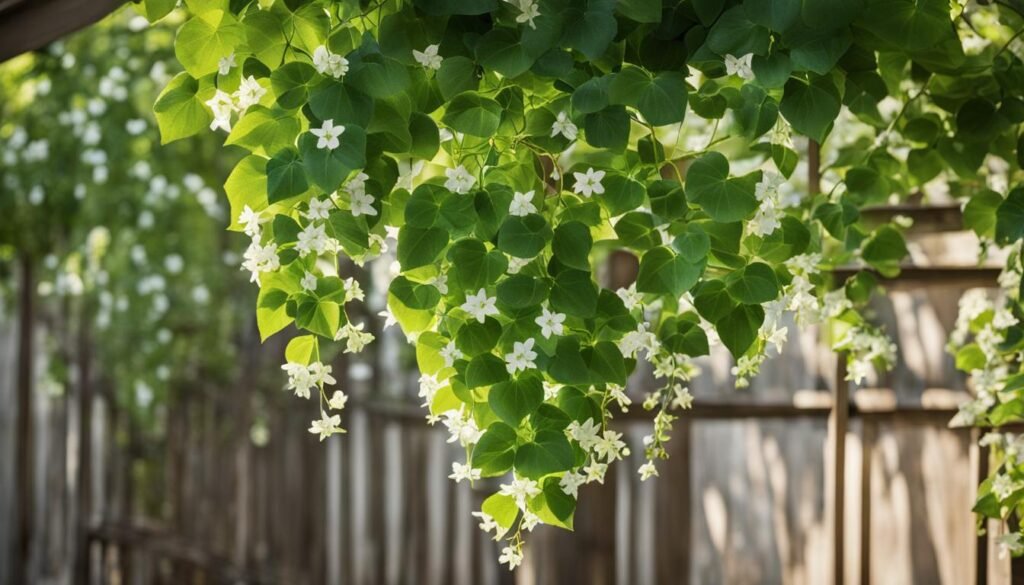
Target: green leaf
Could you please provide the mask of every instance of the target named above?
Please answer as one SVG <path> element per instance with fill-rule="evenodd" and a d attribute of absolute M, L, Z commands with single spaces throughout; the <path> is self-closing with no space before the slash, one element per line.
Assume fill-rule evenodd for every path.
<path fill-rule="evenodd" d="M 458 95 L 449 102 L 442 118 L 442 122 L 456 131 L 479 137 L 491 137 L 497 130 L 501 120 L 502 109 L 499 103 L 492 99 L 473 92 L 467 92 Z"/>
<path fill-rule="evenodd" d="M 442 97 L 446 100 L 450 100 L 459 94 L 476 90 L 479 84 L 479 79 L 476 72 L 476 64 L 469 58 L 462 56 L 452 56 L 444 59 L 436 74 L 436 78 Z"/>
<path fill-rule="evenodd" d="M 175 55 L 187 72 L 194 77 L 199 78 L 217 71 L 219 60 L 239 50 L 245 43 L 245 32 L 233 15 L 223 10 L 213 9 L 197 13 L 179 29 L 175 42 Z"/>
<path fill-rule="evenodd" d="M 200 83 L 186 73 L 179 73 L 168 84 L 159 95 L 154 105 L 154 112 L 160 131 L 162 145 L 207 130 L 213 118 L 211 111 L 205 106 L 200 95 Z"/>
<path fill-rule="evenodd" d="M 502 253 L 496 250 L 488 251 L 483 243 L 474 239 L 463 239 L 453 244 L 448 253 L 448 258 L 451 266 L 449 274 L 452 281 L 464 290 L 474 291 L 492 284 L 504 273 L 508 265 L 507 259 Z"/>
<path fill-rule="evenodd" d="M 527 375 L 517 379 L 495 384 L 490 390 L 488 396 L 488 402 L 491 408 L 500 419 L 513 427 L 517 427 L 522 419 L 536 411 L 544 399 L 544 390 L 540 377 Z"/>
<path fill-rule="evenodd" d="M 573 529 L 574 514 L 576 506 L 576 499 L 564 493 L 559 484 L 559 480 L 556 476 L 548 479 L 544 482 L 541 494 L 529 502 L 528 508 L 537 515 L 543 523 L 563 528 L 569 530 Z"/>
<path fill-rule="evenodd" d="M 497 287 L 497 302 L 513 310 L 536 306 L 548 298 L 550 287 L 548 281 L 521 274 L 515 274 L 501 281 Z M 467 289 L 473 289 L 470 285 Z"/>
<path fill-rule="evenodd" d="M 507 78 L 514 78 L 528 71 L 533 64 L 534 59 L 520 41 L 519 37 L 510 29 L 494 28 L 481 37 L 476 46 L 476 54 L 477 60 L 484 68 L 498 73 Z"/>
<path fill-rule="evenodd" d="M 692 263 L 665 247 L 658 247 L 647 252 L 641 259 L 636 283 L 638 292 L 662 294 L 666 294 L 677 298 L 694 286 L 702 273 L 704 268 L 704 262 Z"/>
<path fill-rule="evenodd" d="M 466 380 L 466 386 L 471 389 L 491 385 L 505 381 L 509 378 L 504 361 L 496 356 L 486 353 L 474 357 L 469 363 L 467 367 L 465 376 Z"/>
<path fill-rule="evenodd" d="M 374 100 L 369 96 L 334 79 L 326 79 L 311 89 L 309 96 L 309 107 L 315 117 L 319 120 L 332 120 L 336 124 L 348 126 L 353 125 L 362 128 L 367 128 L 373 118 L 374 108 Z"/>
<path fill-rule="evenodd" d="M 363 129 L 356 126 L 347 126 L 339 138 L 340 142 L 339 146 L 332 150 L 317 148 L 318 138 L 310 133 L 303 134 L 299 141 L 299 148 L 303 158 L 303 167 L 307 172 L 309 178 L 326 193 L 332 193 L 340 188 L 351 173 L 366 166 L 366 137 Z"/>
<path fill-rule="evenodd" d="M 402 269 L 406 271 L 433 263 L 449 243 L 449 232 L 441 227 L 423 228 L 412 227 L 407 225 L 402 227 L 399 233 L 397 256 Z"/>
<path fill-rule="evenodd" d="M 995 230 L 997 219 L 997 210 L 1004 201 L 1001 195 L 989 189 L 984 189 L 971 196 L 963 210 L 963 221 L 964 227 L 973 230 L 978 236 L 993 239 L 995 235 Z"/>
<path fill-rule="evenodd" d="M 746 304 L 759 304 L 771 301 L 777 298 L 779 293 L 779 284 L 775 273 L 769 265 L 759 262 L 755 262 L 734 273 L 727 287 L 727 291 L 736 301 Z"/>
<path fill-rule="evenodd" d="M 285 291 L 275 288 L 271 288 L 264 277 L 257 299 L 257 324 L 262 341 L 283 329 L 292 322 L 292 318 L 287 314 L 286 305 L 289 295 Z"/>
<path fill-rule="evenodd" d="M 616 152 L 624 150 L 628 144 L 630 129 L 630 118 L 624 107 L 612 105 L 598 112 L 588 114 L 584 120 L 584 132 L 587 143 L 598 148 L 607 148 Z"/>
<path fill-rule="evenodd" d="M 285 358 L 287 362 L 307 365 L 313 361 L 313 355 L 317 345 L 316 337 L 312 335 L 303 335 L 291 339 L 288 344 L 285 350 Z"/>
<path fill-rule="evenodd" d="M 273 71 L 271 75 L 271 86 L 277 98 L 277 102 L 281 107 L 292 110 L 297 109 L 305 105 L 309 97 L 310 88 L 319 81 L 319 77 L 314 68 L 309 64 L 295 61 L 287 64 Z"/>
<path fill-rule="evenodd" d="M 434 286 L 413 282 L 404 276 L 400 275 L 393 279 L 388 289 L 389 294 L 399 300 L 407 307 L 414 310 L 429 311 L 433 310 L 440 301 L 441 296 L 439 291 Z"/>
<path fill-rule="evenodd" d="M 613 216 L 621 215 L 634 210 L 643 205 L 645 193 L 644 185 L 638 181 L 620 174 L 607 174 L 602 182 L 606 192 L 597 195 L 597 199 L 609 212 Z"/>
<path fill-rule="evenodd" d="M 469 357 L 489 352 L 494 348 L 502 334 L 502 326 L 497 320 L 488 316 L 482 324 L 473 320 L 460 327 L 455 338 L 457 347 Z"/>
<path fill-rule="evenodd" d="M 509 255 L 520 258 L 528 259 L 536 257 L 552 237 L 552 231 L 544 217 L 538 214 L 532 213 L 525 216 L 511 216 L 507 218 L 500 228 L 498 235 L 498 248 Z"/>
<path fill-rule="evenodd" d="M 396 60 L 379 54 L 364 54 L 359 61 L 353 63 L 350 71 L 346 76 L 346 82 L 356 89 L 372 97 L 380 99 L 389 98 L 407 91 L 411 82 L 408 71 L 404 65 Z"/>
<path fill-rule="evenodd" d="M 877 269 L 884 275 L 891 275 L 898 271 L 899 263 L 908 253 L 903 236 L 898 230 L 890 226 L 883 226 L 874 232 L 864 245 L 862 249 L 862 257 L 868 264 Z"/>
<path fill-rule="evenodd" d="M 588 271 L 590 270 L 589 254 L 592 244 L 592 239 L 589 227 L 578 221 L 570 221 L 561 224 L 555 229 L 552 247 L 553 253 L 560 263 L 568 267 Z"/>
<path fill-rule="evenodd" d="M 299 153 L 293 148 L 287 148 L 276 153 L 266 164 L 268 202 L 275 203 L 305 193 L 309 187 L 306 174 Z"/>
<path fill-rule="evenodd" d="M 764 320 L 764 311 L 760 305 L 739 305 L 716 321 L 715 326 L 721 340 L 736 359 L 745 354 L 757 338 L 757 334 Z"/>
<path fill-rule="evenodd" d="M 996 210 L 995 234 L 996 242 L 1001 245 L 1008 245 L 1024 237 L 1024 188 L 1017 188 L 1012 190 Z"/>
<path fill-rule="evenodd" d="M 733 222 L 748 218 L 757 209 L 757 201 L 754 194 L 754 182 L 747 178 L 729 178 L 729 163 L 723 154 L 711 151 L 701 156 L 692 163 L 686 175 L 686 186 L 690 200 L 698 205 L 716 222 Z"/>
<path fill-rule="evenodd" d="M 295 320 L 297 326 L 324 337 L 333 338 L 341 323 L 341 311 L 338 303 L 329 301 L 311 299 L 298 302 Z"/>
<path fill-rule="evenodd" d="M 709 344 L 706 333 L 700 326 L 697 317 L 692 313 L 688 313 L 685 318 L 669 317 L 662 324 L 659 335 L 666 348 L 675 353 L 679 353 L 693 357 L 709 354 Z"/>
<path fill-rule="evenodd" d="M 517 473 L 522 476 L 532 479 L 540 479 L 546 475 L 568 470 L 573 466 L 574 460 L 573 450 L 564 433 L 550 430 L 540 430 L 536 434 L 533 442 L 526 443 L 520 446 L 516 453 L 514 466 Z"/>
<path fill-rule="evenodd" d="M 510 530 L 518 515 L 519 511 L 515 500 L 512 496 L 495 493 L 484 500 L 481 506 L 481 511 L 491 517 L 505 531 Z M 457 0 L 428 0 L 432 2 L 453 2 Z"/>
<path fill-rule="evenodd" d="M 839 93 L 830 77 L 813 76 L 809 84 L 797 78 L 792 78 L 786 83 L 780 107 L 780 112 L 796 131 L 819 142 L 823 142 L 840 111 L 841 105 Z"/>
<path fill-rule="evenodd" d="M 473 449 L 471 464 L 474 469 L 481 469 L 481 477 L 492 477 L 502 475 L 510 470 L 515 459 L 517 435 L 515 430 L 508 425 L 500 422 L 490 424 Z"/>
<path fill-rule="evenodd" d="M 241 146 L 256 154 L 267 156 L 289 146 L 293 145 L 300 129 L 300 123 L 294 113 L 282 110 L 273 110 L 257 105 L 249 108 L 232 129 L 224 144 Z"/>
<path fill-rule="evenodd" d="M 588 318 L 593 316 L 596 310 L 598 297 L 598 291 L 589 272 L 573 269 L 564 269 L 556 275 L 550 296 L 551 307 L 555 311 L 582 318 Z"/>
<path fill-rule="evenodd" d="M 681 122 L 685 115 L 688 92 L 684 75 L 678 72 L 661 72 L 653 76 L 636 66 L 626 66 L 612 78 L 609 88 L 609 95 L 612 103 L 627 105 L 636 108 L 647 122 L 655 126 L 660 126 Z"/>

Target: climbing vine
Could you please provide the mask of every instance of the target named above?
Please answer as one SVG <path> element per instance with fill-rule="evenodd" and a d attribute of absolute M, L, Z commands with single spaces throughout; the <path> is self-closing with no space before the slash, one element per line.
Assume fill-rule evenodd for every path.
<path fill-rule="evenodd" d="M 350 308 L 365 296 L 358 278 L 339 276 L 341 258 L 360 264 L 382 256 L 398 262 L 387 290 L 386 326 L 396 322 L 415 348 L 427 421 L 443 423 L 467 456 L 451 470 L 455 481 L 506 478 L 475 515 L 504 545 L 500 560 L 514 569 L 521 561 L 524 535 L 539 523 L 571 528 L 579 486 L 604 480 L 608 465 L 629 455 L 621 434 L 608 427 L 614 406 L 629 407 L 626 380 L 636 371 L 650 371 L 661 384 L 643 403 L 657 413 L 640 474 L 655 476 L 676 409 L 691 405 L 686 383 L 696 371 L 692 361 L 720 343 L 734 358 L 738 386 L 755 376 L 766 355 L 783 350 L 789 332 L 784 319 L 821 326 L 832 347 L 847 355 L 849 379 L 859 383 L 896 360 L 893 344 L 857 310 L 875 289 L 875 274 L 894 276 L 907 253 L 902 218 L 879 225 L 861 220 L 863 207 L 947 195 L 990 209 L 998 225 L 1023 225 L 1014 195 L 1002 195 L 1020 176 L 1018 130 L 1024 114 L 1020 36 L 1024 23 L 1015 1 L 969 4 L 932 0 L 377 0 L 186 0 L 188 17 L 178 30 L 174 52 L 186 71 L 171 79 L 153 107 L 164 143 L 212 130 L 248 153 L 226 179 L 231 228 L 251 238 L 242 266 L 260 288 L 255 315 L 264 338 L 293 325 L 300 331 L 284 352 L 288 389 L 319 404 L 311 430 L 323 439 L 338 432 L 346 395 L 320 357 L 331 346 L 356 354 L 374 339 Z M 635 263 L 635 278 L 613 284 L 601 268 L 623 253 Z M 174 10 L 173 0 L 143 0 L 137 7 L 153 21 Z M 833 282 L 832 267 L 863 267 L 845 282 Z"/>

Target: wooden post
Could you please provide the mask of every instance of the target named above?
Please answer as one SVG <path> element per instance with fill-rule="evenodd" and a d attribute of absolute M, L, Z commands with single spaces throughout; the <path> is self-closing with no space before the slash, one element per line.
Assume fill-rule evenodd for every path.
<path fill-rule="evenodd" d="M 832 532 L 833 582 L 837 585 L 844 585 L 844 553 L 845 545 L 844 536 L 845 524 L 844 519 L 845 497 L 845 442 L 848 425 L 848 395 L 849 385 L 846 379 L 846 359 L 844 354 L 838 352 L 836 368 L 836 385 L 831 413 L 829 417 L 828 432 L 830 440 L 831 464 L 830 468 L 832 493 Z"/>
<path fill-rule="evenodd" d="M 982 527 L 986 530 L 976 538 L 976 585 L 986 585 L 988 581 L 988 549 L 989 535 L 988 528 L 989 522 L 984 519 Z M 971 434 L 971 439 L 977 450 L 977 473 L 975 479 L 975 487 L 987 478 L 989 470 L 989 449 L 979 443 L 981 433 L 979 429 L 973 428 Z"/>
<path fill-rule="evenodd" d="M 26 254 L 19 257 L 20 269 L 18 316 L 18 352 L 16 371 L 17 412 L 15 438 L 16 477 L 15 487 L 15 526 L 14 551 L 10 575 L 12 584 L 28 583 L 32 533 L 32 518 L 33 502 L 32 483 L 34 458 L 33 454 L 32 395 L 34 360 L 34 280 L 32 259 Z"/>
<path fill-rule="evenodd" d="M 860 534 L 860 581 L 862 585 L 869 585 L 871 578 L 871 505 L 872 461 L 874 445 L 877 429 L 877 421 L 865 416 L 862 420 L 862 445 L 860 503 L 861 511 Z"/>

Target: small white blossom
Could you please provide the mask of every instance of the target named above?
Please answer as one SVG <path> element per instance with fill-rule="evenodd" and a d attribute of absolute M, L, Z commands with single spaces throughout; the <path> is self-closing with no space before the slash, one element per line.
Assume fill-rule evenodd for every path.
<path fill-rule="evenodd" d="M 323 120 L 321 128 L 316 128 L 310 129 L 310 133 L 318 137 L 317 148 L 320 149 L 334 150 L 340 145 L 340 141 L 339 137 L 344 133 L 345 129 L 343 125 L 334 126 L 333 119 Z"/>
<path fill-rule="evenodd" d="M 445 172 L 447 179 L 444 185 L 446 189 L 459 194 L 466 194 L 471 190 L 476 181 L 475 177 L 467 171 L 463 165 L 459 165 L 453 169 L 446 169 Z"/>
<path fill-rule="evenodd" d="M 740 57 L 736 57 L 732 55 L 726 55 L 724 59 L 727 75 L 736 75 L 742 79 L 748 81 L 754 79 L 754 74 L 752 70 L 752 62 L 753 54 L 749 53 Z"/>
<path fill-rule="evenodd" d="M 255 77 L 250 75 L 241 81 L 239 89 L 232 95 L 237 101 L 239 109 L 243 111 L 258 103 L 267 92 L 267 90 L 259 84 Z"/>
<path fill-rule="evenodd" d="M 575 183 L 573 187 L 574 193 L 580 194 L 586 197 L 590 197 L 594 194 L 604 194 L 604 188 L 601 182 L 606 174 L 605 171 L 596 171 L 591 167 L 584 173 L 574 172 Z"/>
<path fill-rule="evenodd" d="M 577 421 L 572 421 L 565 431 L 566 435 L 571 439 L 577 442 L 583 450 L 588 451 L 592 449 L 598 442 L 602 427 L 591 418 L 581 424 Z"/>
<path fill-rule="evenodd" d="M 457 462 L 452 462 L 452 472 L 448 477 L 459 484 L 462 480 L 475 481 L 480 479 L 482 471 L 479 469 L 474 469 L 468 463 L 464 464 Z"/>
<path fill-rule="evenodd" d="M 237 66 L 234 51 L 228 55 L 219 59 L 218 64 L 218 72 L 221 76 L 229 74 L 231 69 Z"/>
<path fill-rule="evenodd" d="M 651 477 L 655 477 L 659 475 L 656 467 L 653 461 L 648 461 L 639 467 L 638 472 L 641 478 L 641 481 L 645 481 Z"/>
<path fill-rule="evenodd" d="M 333 394 L 328 403 L 331 409 L 338 410 L 343 410 L 348 400 L 348 396 L 344 392 L 340 390 L 336 390 Z"/>
<path fill-rule="evenodd" d="M 578 497 L 578 488 L 586 482 L 586 476 L 575 472 L 570 471 L 565 473 L 559 482 L 559 486 L 565 494 L 575 498 Z"/>
<path fill-rule="evenodd" d="M 466 300 L 459 308 L 468 313 L 480 323 L 484 323 L 488 315 L 497 315 L 499 312 L 496 306 L 496 297 L 488 297 L 485 289 L 481 288 L 476 294 L 467 295 Z"/>
<path fill-rule="evenodd" d="M 312 292 L 316 290 L 317 286 L 317 279 L 316 275 L 311 273 L 307 271 L 299 282 L 303 290 Z"/>
<path fill-rule="evenodd" d="M 524 342 L 514 342 L 513 347 L 513 351 L 505 356 L 506 366 L 509 373 L 515 375 L 518 371 L 537 368 L 534 362 L 538 354 L 532 350 L 536 341 L 531 337 Z"/>
<path fill-rule="evenodd" d="M 463 352 L 457 348 L 454 341 L 450 341 L 445 347 L 440 350 L 440 356 L 444 359 L 446 367 L 452 367 L 455 361 L 464 357 Z"/>
<path fill-rule="evenodd" d="M 325 250 L 328 244 L 328 238 L 323 225 L 317 226 L 310 223 L 299 233 L 295 248 L 299 253 L 302 258 L 311 253 L 322 254 Z"/>
<path fill-rule="evenodd" d="M 349 64 L 346 58 L 340 55 L 335 54 L 329 51 L 326 46 L 322 45 L 314 49 L 313 60 L 314 66 L 318 73 L 325 75 L 329 75 L 335 78 L 341 78 L 348 72 Z"/>
<path fill-rule="evenodd" d="M 320 199 L 313 197 L 308 204 L 308 210 L 302 214 L 311 221 L 328 219 L 330 210 L 333 206 L 329 199 Z"/>
<path fill-rule="evenodd" d="M 525 216 L 531 213 L 536 213 L 537 209 L 532 202 L 535 192 L 531 190 L 525 193 L 519 192 L 515 192 L 509 208 L 509 214 L 515 216 Z"/>
<path fill-rule="evenodd" d="M 320 420 L 313 420 L 308 431 L 313 434 L 319 434 L 320 442 L 336 433 L 343 432 L 339 425 L 341 420 L 340 415 L 329 415 L 325 412 L 322 412 L 322 416 Z"/>
<path fill-rule="evenodd" d="M 415 61 L 428 70 L 436 70 L 440 69 L 443 59 L 438 53 L 439 45 L 435 44 L 430 44 L 422 51 L 414 50 L 412 51 Z"/>
<path fill-rule="evenodd" d="M 507 546 L 502 549 L 501 555 L 499 557 L 499 563 L 504 564 L 508 564 L 509 570 L 514 569 L 520 565 L 523 559 L 523 554 L 518 550 L 510 546 Z"/>
<path fill-rule="evenodd" d="M 526 510 L 527 500 L 541 494 L 541 490 L 537 482 L 531 479 L 525 478 L 514 478 L 511 484 L 501 484 L 499 491 L 500 494 L 513 497 L 518 507 L 522 510 Z"/>
<path fill-rule="evenodd" d="M 576 140 L 578 135 L 578 128 L 571 120 L 566 112 L 563 111 L 558 113 L 556 120 L 552 125 L 551 133 L 551 137 L 554 137 L 560 134 L 570 141 Z"/>
<path fill-rule="evenodd" d="M 564 322 L 567 315 L 560 313 L 552 312 L 546 307 L 542 307 L 542 315 L 535 319 L 535 323 L 541 328 L 541 332 L 545 339 L 549 339 L 552 334 L 557 335 L 562 335 L 564 330 Z"/>
<path fill-rule="evenodd" d="M 362 215 L 374 216 L 378 215 L 377 210 L 373 207 L 374 197 L 364 192 L 356 192 L 351 194 L 351 212 L 354 217 L 358 217 Z"/>

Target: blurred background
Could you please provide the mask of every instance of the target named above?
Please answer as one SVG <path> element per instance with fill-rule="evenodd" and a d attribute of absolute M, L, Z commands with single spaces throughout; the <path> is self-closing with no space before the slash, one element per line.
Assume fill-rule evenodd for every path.
<path fill-rule="evenodd" d="M 0 4 L 0 54 L 33 50 L 0 63 L 0 584 L 237 584 L 475 584 L 876 583 L 1009 583 L 1010 567 L 989 542 L 999 531 L 993 525 L 982 538 L 970 509 L 985 460 L 971 431 L 947 427 L 966 386 L 944 349 L 960 296 L 967 288 L 994 285 L 996 270 L 976 266 L 977 242 L 960 228 L 959 207 L 938 194 L 919 204 L 875 210 L 879 218 L 908 214 L 913 265 L 875 301 L 874 316 L 899 344 L 898 369 L 856 390 L 837 383 L 837 362 L 812 329 L 790 325 L 791 341 L 785 355 L 769 360 L 748 388 L 736 391 L 726 351 L 701 360 L 702 374 L 691 387 L 698 401 L 677 423 L 660 479 L 640 483 L 635 459 L 615 466 L 603 485 L 582 488 L 574 534 L 541 526 L 530 540 L 525 565 L 514 574 L 497 567 L 497 550 L 471 517 L 493 485 L 474 490 L 446 479 L 455 456 L 443 430 L 426 427 L 418 401 L 413 350 L 396 330 L 381 331 L 389 258 L 346 270 L 367 290 L 366 317 L 379 341 L 355 360 L 337 355 L 332 362 L 339 383 L 352 397 L 343 422 L 349 434 L 321 443 L 306 430 L 316 408 L 283 392 L 282 356 L 288 333 L 261 345 L 253 317 L 256 289 L 238 268 L 245 237 L 224 231 L 229 220 L 221 186 L 239 156 L 214 133 L 161 148 L 151 111 L 154 98 L 178 69 L 173 55 L 174 15 L 152 28 L 131 10 L 120 10 L 71 36 L 58 36 L 110 10 L 103 2 L 65 2 L 79 11 L 25 19 L 17 1 Z M 650 421 L 636 409 L 615 419 L 638 457 Z M 624 257 L 612 260 L 606 270 L 609 286 L 629 281 L 635 267 Z M 628 391 L 641 402 L 648 376 L 638 371 Z"/>

